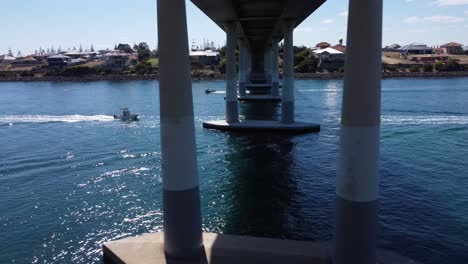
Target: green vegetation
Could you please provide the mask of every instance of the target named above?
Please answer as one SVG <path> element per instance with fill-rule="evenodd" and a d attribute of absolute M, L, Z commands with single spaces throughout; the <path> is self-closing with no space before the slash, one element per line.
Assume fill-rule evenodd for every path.
<path fill-rule="evenodd" d="M 138 64 L 135 68 L 136 73 L 141 75 L 150 74 L 153 72 L 152 64 L 148 62 L 145 61 Z"/>
<path fill-rule="evenodd" d="M 157 67 L 159 64 L 159 59 L 157 58 L 151 58 L 146 61 L 152 64 L 151 65 L 154 67 Z"/>
<path fill-rule="evenodd" d="M 146 42 L 142 42 L 137 45 L 134 45 L 133 49 L 138 53 L 138 60 L 141 61 L 145 61 L 149 59 L 150 59 L 151 53 L 151 51 L 149 47 Z"/>
<path fill-rule="evenodd" d="M 97 74 L 98 72 L 97 68 L 92 68 L 85 66 L 76 66 L 72 67 L 66 68 L 62 70 L 50 71 L 45 74 L 45 76 L 62 76 L 66 77 L 77 76 L 83 76 Z"/>
<path fill-rule="evenodd" d="M 432 72 L 434 68 L 433 65 L 429 64 L 424 64 L 423 67 L 423 71 L 426 72 Z"/>
<path fill-rule="evenodd" d="M 414 73 L 419 72 L 420 72 L 420 70 L 419 66 L 415 65 L 412 65 L 409 69 L 409 71 Z"/>

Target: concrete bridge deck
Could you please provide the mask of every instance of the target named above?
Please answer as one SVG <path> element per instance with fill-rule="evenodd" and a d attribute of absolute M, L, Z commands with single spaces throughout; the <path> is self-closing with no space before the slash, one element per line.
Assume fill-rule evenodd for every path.
<path fill-rule="evenodd" d="M 331 263 L 329 244 L 324 243 L 264 238 L 230 235 L 223 235 L 211 233 L 203 233 L 204 251 L 199 259 L 185 260 L 184 261 L 167 258 L 164 252 L 163 237 L 163 233 L 159 232 L 105 243 L 103 246 L 105 264 L 174 264 L 209 263 L 216 264 L 220 263 L 225 264 L 259 264 L 263 263 L 274 264 L 290 263 L 299 264 L 326 264 Z M 382 264 L 417 264 L 416 262 L 388 251 L 379 250 L 377 254 L 377 263 Z"/>

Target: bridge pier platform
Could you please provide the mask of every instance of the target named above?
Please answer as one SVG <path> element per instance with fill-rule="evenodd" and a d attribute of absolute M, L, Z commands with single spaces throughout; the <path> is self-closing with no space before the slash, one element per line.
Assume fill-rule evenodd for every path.
<path fill-rule="evenodd" d="M 163 236 L 163 232 L 158 232 L 105 243 L 103 244 L 104 264 L 144 264 L 148 263 L 157 264 L 191 264 L 208 263 L 213 264 L 217 263 L 230 264 L 242 263 L 247 264 L 267 263 L 276 264 L 284 263 L 311 264 L 326 264 L 330 263 L 330 245 L 325 243 L 254 237 L 230 235 L 224 235 L 212 233 L 203 233 L 203 237 L 204 251 L 200 252 L 200 256 L 196 259 L 184 260 L 168 258 L 164 253 Z M 377 263 L 382 264 L 417 264 L 416 262 L 388 251 L 377 250 Z"/>
<path fill-rule="evenodd" d="M 245 102 L 254 102 L 263 101 L 278 102 L 282 101 L 281 96 L 276 96 L 265 94 L 267 95 L 258 94 L 260 95 L 254 94 L 246 94 L 248 95 L 238 97 L 238 101 Z"/>
<path fill-rule="evenodd" d="M 224 131 L 243 132 L 280 132 L 298 134 L 303 133 L 320 132 L 320 125 L 312 123 L 297 122 L 291 123 L 281 123 L 280 121 L 270 120 L 246 120 L 234 123 L 229 123 L 224 120 L 217 120 L 211 121 L 203 122 L 203 127 L 208 129 L 212 129 Z"/>

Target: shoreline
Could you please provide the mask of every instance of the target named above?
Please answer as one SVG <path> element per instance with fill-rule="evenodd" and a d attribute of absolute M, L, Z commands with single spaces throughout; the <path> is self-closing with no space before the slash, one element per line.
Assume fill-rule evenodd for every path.
<path fill-rule="evenodd" d="M 76 82 L 83 81 L 120 81 L 143 80 L 158 80 L 158 74 L 152 74 L 150 75 L 103 75 L 75 76 L 71 77 L 59 76 L 29 77 L 0 77 L 0 82 L 63 82 L 72 81 Z M 439 78 L 462 77 L 468 77 L 468 71 L 460 71 L 456 72 L 415 72 L 417 73 L 409 72 L 388 72 L 382 73 L 382 79 L 397 78 Z M 327 80 L 330 79 L 343 79 L 344 75 L 343 73 L 295 73 L 295 79 Z M 203 76 L 197 75 L 192 77 L 192 81 L 213 80 L 225 80 L 224 74 L 209 75 Z"/>

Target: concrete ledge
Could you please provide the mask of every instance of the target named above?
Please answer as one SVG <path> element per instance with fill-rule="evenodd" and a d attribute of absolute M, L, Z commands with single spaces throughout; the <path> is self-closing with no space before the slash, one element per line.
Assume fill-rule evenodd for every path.
<path fill-rule="evenodd" d="M 103 243 L 104 263 L 109 264 L 143 264 L 150 263 L 154 264 L 173 263 L 228 263 L 237 264 L 242 263 L 246 264 L 269 263 L 313 263 L 327 263 L 328 251 L 325 245 L 312 242 L 297 241 L 252 237 L 229 235 L 222 235 L 211 233 L 204 233 L 203 237 L 206 259 L 201 261 L 200 260 L 184 261 L 171 259 L 167 259 L 164 252 L 163 241 L 163 232 L 158 233 L 146 234 L 138 237 L 134 237 L 111 242 Z"/>
<path fill-rule="evenodd" d="M 201 256 L 201 259 L 193 260 L 170 259 L 165 256 L 163 242 L 163 233 L 159 232 L 105 243 L 103 245 L 103 256 L 105 264 L 164 264 L 168 263 L 181 264 L 197 263 L 250 264 L 267 263 L 271 264 L 290 263 L 327 264 L 331 263 L 329 246 L 325 243 L 264 238 L 208 233 L 203 233 L 204 251 L 205 254 Z M 396 254 L 389 251 L 383 251 L 379 250 L 377 253 L 377 264 L 417 264 L 418 263 Z"/>
<path fill-rule="evenodd" d="M 220 130 L 225 131 L 233 131 L 246 132 L 250 131 L 267 132 L 276 132 L 295 133 L 299 133 L 316 132 L 320 131 L 320 125 L 311 123 L 296 122 L 289 124 L 283 124 L 278 121 L 268 120 L 249 120 L 243 121 L 236 123 L 228 123 L 224 120 L 218 120 L 212 121 L 203 122 L 203 126 L 204 128 Z"/>
<path fill-rule="evenodd" d="M 245 102 L 256 101 L 274 101 L 278 102 L 282 100 L 281 96 L 263 95 L 252 95 L 248 94 L 250 95 L 240 96 L 239 95 L 238 100 L 241 101 Z"/>

